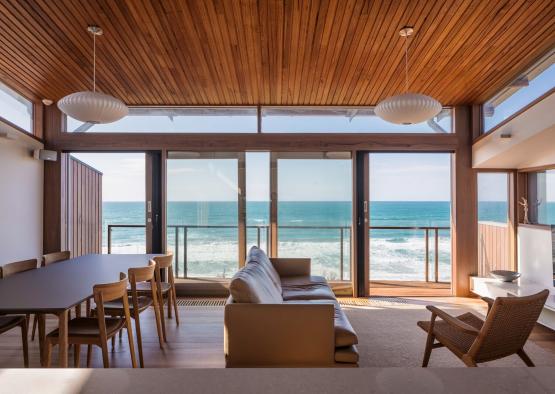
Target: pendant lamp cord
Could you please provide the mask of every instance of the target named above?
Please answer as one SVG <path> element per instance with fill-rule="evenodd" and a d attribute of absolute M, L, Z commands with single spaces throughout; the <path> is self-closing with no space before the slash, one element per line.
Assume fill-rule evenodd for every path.
<path fill-rule="evenodd" d="M 93 92 L 96 92 L 96 34 L 93 33 Z"/>
<path fill-rule="evenodd" d="M 408 78 L 408 35 L 409 34 L 405 35 L 405 93 L 408 93 L 408 85 L 409 87 Z"/>

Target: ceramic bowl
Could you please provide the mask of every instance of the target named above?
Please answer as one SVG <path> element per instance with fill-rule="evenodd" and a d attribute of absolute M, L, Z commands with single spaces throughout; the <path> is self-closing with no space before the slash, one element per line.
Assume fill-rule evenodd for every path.
<path fill-rule="evenodd" d="M 517 272 L 505 270 L 495 270 L 490 272 L 491 276 L 498 280 L 502 282 L 512 282 L 517 279 L 521 276 L 521 274 Z"/>

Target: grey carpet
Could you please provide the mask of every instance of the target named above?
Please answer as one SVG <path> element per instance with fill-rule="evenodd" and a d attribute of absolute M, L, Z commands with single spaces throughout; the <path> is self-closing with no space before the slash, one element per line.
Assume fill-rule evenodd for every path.
<path fill-rule="evenodd" d="M 343 307 L 359 337 L 360 367 L 416 367 L 421 365 L 422 358 L 427 334 L 415 325 L 418 320 L 426 320 L 430 318 L 430 312 L 425 309 L 426 303 L 433 303 L 452 314 L 459 314 L 469 311 L 483 316 L 484 310 L 479 307 L 472 309 L 461 307 L 442 298 L 432 302 L 421 300 L 402 299 L 402 302 L 370 302 L 368 306 L 350 306 L 344 305 Z M 555 353 L 541 347 L 529 340 L 525 349 L 537 366 L 555 366 Z M 463 363 L 447 349 L 441 348 L 432 351 L 429 367 L 464 367 Z M 482 364 L 479 366 L 508 367 L 515 366 L 520 367 L 525 365 L 516 355 L 504 359 Z"/>

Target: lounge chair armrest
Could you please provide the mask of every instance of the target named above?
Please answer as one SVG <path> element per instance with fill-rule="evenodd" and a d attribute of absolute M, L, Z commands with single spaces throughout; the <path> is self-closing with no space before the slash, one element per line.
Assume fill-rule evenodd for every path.
<path fill-rule="evenodd" d="M 442 310 L 434 306 L 429 305 L 425 307 L 432 312 L 432 321 L 436 316 L 440 318 L 447 323 L 453 327 L 458 329 L 463 332 L 469 334 L 476 335 L 480 332 L 477 329 Z"/>
<path fill-rule="evenodd" d="M 269 258 L 280 277 L 303 276 L 311 276 L 311 258 Z"/>

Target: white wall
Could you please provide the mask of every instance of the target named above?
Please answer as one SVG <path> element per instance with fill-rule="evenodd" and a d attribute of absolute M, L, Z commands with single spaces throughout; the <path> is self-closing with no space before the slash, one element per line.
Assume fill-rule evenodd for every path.
<path fill-rule="evenodd" d="M 43 197 L 43 162 L 31 157 L 31 150 L 43 146 L 30 137 L 19 135 L 16 140 L 11 140 L 0 137 L 0 265 L 20 260 L 39 257 L 42 253 Z"/>
<path fill-rule="evenodd" d="M 531 283 L 540 284 L 550 289 L 553 289 L 553 266 L 552 243 L 552 236 L 551 229 L 547 228 L 519 225 L 518 230 L 518 269 L 521 274 L 521 281 L 524 283 Z"/>

